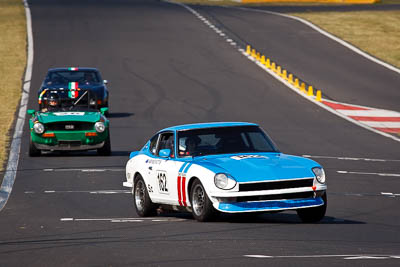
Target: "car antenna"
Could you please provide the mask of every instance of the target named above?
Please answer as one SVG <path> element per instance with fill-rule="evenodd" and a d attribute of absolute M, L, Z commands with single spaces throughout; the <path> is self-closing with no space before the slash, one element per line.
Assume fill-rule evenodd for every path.
<path fill-rule="evenodd" d="M 73 106 L 77 106 L 76 105 L 83 97 L 84 96 L 89 92 L 87 91 L 85 91 L 84 94 L 82 94 L 76 102 L 74 102 Z"/>

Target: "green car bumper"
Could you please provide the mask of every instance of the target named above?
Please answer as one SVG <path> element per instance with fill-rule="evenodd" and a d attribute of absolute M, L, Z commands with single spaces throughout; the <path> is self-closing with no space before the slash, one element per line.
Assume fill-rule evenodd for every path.
<path fill-rule="evenodd" d="M 43 150 L 62 150 L 66 151 L 77 150 L 90 150 L 95 149 L 102 148 L 109 134 L 108 130 L 104 131 L 103 133 L 99 133 L 95 131 L 80 131 L 68 132 L 58 131 L 46 132 L 40 135 L 31 130 L 31 136 L 33 145 L 38 149 Z"/>

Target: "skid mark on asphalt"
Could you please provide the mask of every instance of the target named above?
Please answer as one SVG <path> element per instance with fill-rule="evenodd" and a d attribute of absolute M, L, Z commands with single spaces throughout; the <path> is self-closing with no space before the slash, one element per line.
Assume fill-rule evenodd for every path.
<path fill-rule="evenodd" d="M 133 223 L 142 222 L 178 222 L 187 221 L 187 219 L 177 218 L 60 218 L 61 223 L 62 222 L 101 222 L 120 223 L 124 223 L 135 222 Z"/>
<path fill-rule="evenodd" d="M 400 259 L 400 255 L 392 255 L 372 254 L 350 254 L 346 255 L 281 255 L 277 256 L 269 255 L 243 255 L 243 257 L 251 258 L 266 259 L 280 259 L 278 258 L 285 259 L 291 259 L 289 258 L 297 259 L 304 258 L 302 259 L 313 258 L 336 258 L 346 260 L 389 260 Z"/>
<path fill-rule="evenodd" d="M 374 159 L 368 158 L 350 157 L 344 157 L 326 156 L 322 156 L 306 155 L 302 155 L 303 157 L 321 159 L 334 159 L 338 160 L 357 161 L 365 161 L 370 162 L 368 161 L 375 162 L 400 162 L 400 159 Z"/>

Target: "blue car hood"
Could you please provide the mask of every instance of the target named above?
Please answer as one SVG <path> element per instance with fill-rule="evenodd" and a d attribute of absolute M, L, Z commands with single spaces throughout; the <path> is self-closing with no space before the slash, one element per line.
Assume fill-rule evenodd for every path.
<path fill-rule="evenodd" d="M 234 177 L 237 182 L 245 182 L 268 181 L 299 178 L 315 177 L 311 169 L 314 167 L 320 167 L 320 165 L 314 161 L 305 158 L 278 153 L 265 153 L 261 154 L 256 154 L 224 155 L 206 156 L 201 158 L 195 159 L 193 163 L 200 165 L 211 170 L 210 171 L 227 173 Z"/>

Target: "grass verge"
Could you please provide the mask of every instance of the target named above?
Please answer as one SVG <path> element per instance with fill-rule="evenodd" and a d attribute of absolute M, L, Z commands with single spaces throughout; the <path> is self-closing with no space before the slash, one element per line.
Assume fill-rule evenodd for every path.
<path fill-rule="evenodd" d="M 291 15 L 303 18 L 361 49 L 362 50 L 395 66 L 400 67 L 400 11 L 360 11 L 356 12 L 337 12 L 295 13 Z"/>
<path fill-rule="evenodd" d="M 11 134 L 10 129 L 14 120 L 16 109 L 20 100 L 22 84 L 22 79 L 26 63 L 26 24 L 24 7 L 21 0 L 0 0 L 0 31 L 1 35 L 0 40 L 0 101 L 0 163 L 1 161 L 0 170 L 4 171 L 4 165 L 7 155 Z"/>
<path fill-rule="evenodd" d="M 244 4 L 247 6 L 251 6 L 274 5 L 287 5 L 294 6 L 292 5 L 300 6 L 304 6 L 327 5 L 342 5 L 345 3 L 335 2 L 330 3 L 328 2 L 324 3 L 320 3 L 316 2 L 317 3 L 309 2 L 297 2 L 293 1 L 295 2 L 269 2 L 261 3 L 263 2 L 255 3 L 248 3 Z M 244 5 L 241 3 L 236 1 L 230 0 L 173 0 L 176 2 L 184 3 L 188 4 L 211 5 L 220 5 L 233 6 Z M 375 3 L 379 5 L 382 4 L 399 4 L 399 0 L 381 0 L 381 1 L 377 3 Z"/>

